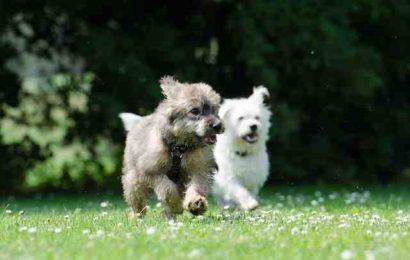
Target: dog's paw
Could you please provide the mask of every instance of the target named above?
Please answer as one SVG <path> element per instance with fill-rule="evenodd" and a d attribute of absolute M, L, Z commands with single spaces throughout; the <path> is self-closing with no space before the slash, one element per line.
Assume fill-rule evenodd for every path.
<path fill-rule="evenodd" d="M 144 209 L 139 210 L 135 210 L 132 208 L 129 209 L 129 218 L 132 219 L 141 219 L 145 216 L 146 212 L 146 207 L 142 208 Z"/>
<path fill-rule="evenodd" d="M 187 203 L 187 209 L 191 214 L 196 215 L 202 215 L 207 209 L 208 203 L 206 197 L 200 195 L 196 195 L 192 200 Z"/>
<path fill-rule="evenodd" d="M 259 204 L 258 203 L 255 199 L 250 199 L 245 201 L 240 204 L 240 207 L 242 210 L 249 211 L 253 210 L 257 208 Z"/>

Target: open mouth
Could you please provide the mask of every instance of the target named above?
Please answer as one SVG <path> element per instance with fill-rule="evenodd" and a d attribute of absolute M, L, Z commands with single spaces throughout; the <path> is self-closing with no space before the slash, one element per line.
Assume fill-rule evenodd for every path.
<path fill-rule="evenodd" d="M 249 134 L 242 136 L 242 139 L 247 142 L 250 143 L 255 143 L 257 141 L 258 137 L 256 133 L 249 133 Z"/>
<path fill-rule="evenodd" d="M 216 143 L 216 135 L 208 135 L 210 136 L 205 136 L 204 138 L 204 142 L 209 145 L 212 145 Z"/>

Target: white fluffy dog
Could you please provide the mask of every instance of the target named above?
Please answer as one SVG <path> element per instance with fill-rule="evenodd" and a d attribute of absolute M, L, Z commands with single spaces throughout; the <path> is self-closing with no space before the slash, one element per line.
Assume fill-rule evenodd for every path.
<path fill-rule="evenodd" d="M 219 115 L 224 122 L 226 128 L 224 133 L 217 136 L 217 142 L 214 149 L 214 156 L 218 166 L 218 170 L 214 177 L 214 182 L 212 191 L 218 203 L 225 205 L 231 205 L 238 206 L 244 210 L 250 210 L 254 209 L 258 206 L 257 195 L 267 178 L 269 173 L 269 162 L 266 145 L 269 135 L 271 111 L 263 103 L 265 96 L 269 96 L 268 90 L 262 86 L 254 88 L 252 95 L 247 98 L 233 99 L 226 99 L 220 108 Z"/>

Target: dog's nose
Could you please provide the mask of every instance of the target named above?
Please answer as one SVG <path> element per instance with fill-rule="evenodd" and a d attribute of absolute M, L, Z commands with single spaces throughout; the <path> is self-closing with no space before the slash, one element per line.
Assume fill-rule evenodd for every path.
<path fill-rule="evenodd" d="M 252 131 L 256 131 L 258 127 L 256 126 L 258 125 L 254 124 L 250 126 L 250 128 Z"/>
<path fill-rule="evenodd" d="M 222 125 L 221 121 L 218 121 L 214 123 L 213 122 L 212 126 L 211 126 L 214 131 L 219 132 L 222 130 Z"/>

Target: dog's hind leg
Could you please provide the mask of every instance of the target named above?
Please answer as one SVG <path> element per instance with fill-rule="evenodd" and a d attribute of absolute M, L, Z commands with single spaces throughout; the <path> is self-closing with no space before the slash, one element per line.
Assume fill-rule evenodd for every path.
<path fill-rule="evenodd" d="M 161 175 L 156 178 L 153 183 L 154 192 L 155 192 L 159 200 L 165 204 L 165 214 L 168 219 L 174 219 L 175 215 L 182 214 L 183 210 L 182 206 L 181 197 L 179 193 L 177 185 L 173 182 L 165 175 Z"/>
<path fill-rule="evenodd" d="M 130 209 L 132 217 L 141 217 L 145 215 L 146 211 L 146 206 L 147 198 L 149 194 L 150 190 L 145 183 L 140 183 L 135 180 L 132 175 L 124 175 L 122 179 L 123 185 L 124 196 L 127 203 Z"/>

